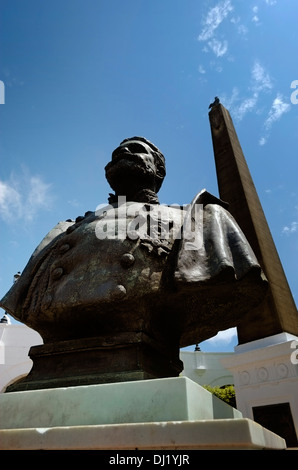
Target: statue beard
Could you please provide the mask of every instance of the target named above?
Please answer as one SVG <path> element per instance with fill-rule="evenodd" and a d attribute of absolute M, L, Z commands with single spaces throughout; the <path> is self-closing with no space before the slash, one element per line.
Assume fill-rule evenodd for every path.
<path fill-rule="evenodd" d="M 141 159 L 136 160 L 135 155 L 132 159 L 124 158 L 115 162 L 113 161 L 106 165 L 106 178 L 111 187 L 115 191 L 115 195 L 110 195 L 109 202 L 117 202 L 117 196 L 126 196 L 128 201 L 159 203 L 156 193 L 156 168 L 148 164 Z"/>

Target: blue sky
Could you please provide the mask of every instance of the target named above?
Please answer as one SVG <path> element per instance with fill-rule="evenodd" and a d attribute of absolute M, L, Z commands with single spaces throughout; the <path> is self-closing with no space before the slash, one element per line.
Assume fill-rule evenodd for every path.
<path fill-rule="evenodd" d="M 218 196 L 218 192 L 207 106 L 217 95 L 230 111 L 296 303 L 298 296 L 297 262 L 298 248 L 298 190 L 297 186 L 298 110 L 290 83 L 298 79 L 297 58 L 297 37 L 298 9 L 296 0 L 74 0 L 0 0 L 0 79 L 5 85 L 5 104 L 0 104 L 0 189 L 1 247 L 0 296 L 4 295 L 11 285 L 14 273 L 23 270 L 32 252 L 43 237 L 58 221 L 76 217 L 106 201 L 110 189 L 105 179 L 104 168 L 116 146 L 126 137 L 143 135 L 156 144 L 166 156 L 167 175 L 159 195 L 162 203 L 189 203 L 197 192 L 204 188 Z M 204 351 L 232 351 L 237 339 L 233 329 L 201 345 Z"/>

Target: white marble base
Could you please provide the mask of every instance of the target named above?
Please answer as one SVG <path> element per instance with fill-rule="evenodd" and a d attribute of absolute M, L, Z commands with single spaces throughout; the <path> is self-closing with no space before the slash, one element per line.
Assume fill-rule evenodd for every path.
<path fill-rule="evenodd" d="M 0 430 L 0 450 L 90 450 L 182 450 L 186 449 L 193 450 L 240 450 L 285 449 L 286 445 L 283 439 L 252 421 L 247 419 L 221 419 L 217 420 L 183 421 L 141 423 L 134 424 L 102 425 L 65 427 L 7 430 Z"/>
<path fill-rule="evenodd" d="M 0 394 L 0 449 L 153 449 L 206 449 L 285 448 L 284 440 L 248 419 L 243 419 L 240 412 L 223 402 L 199 385 L 185 377 L 174 378 L 41 390 Z"/>
<path fill-rule="evenodd" d="M 111 424 L 196 420 L 202 419 L 239 418 L 243 416 L 240 412 L 223 402 L 199 385 L 185 377 L 159 379 L 84 386 L 9 393 L 0 395 L 0 429 L 33 428 L 44 428 L 62 426 L 73 426 Z"/>

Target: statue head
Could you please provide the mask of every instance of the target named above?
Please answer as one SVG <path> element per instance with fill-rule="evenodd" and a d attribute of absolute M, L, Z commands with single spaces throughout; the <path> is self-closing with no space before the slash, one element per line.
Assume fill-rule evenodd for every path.
<path fill-rule="evenodd" d="M 161 186 L 166 173 L 165 166 L 165 160 L 163 155 L 156 146 L 143 137 L 133 137 L 123 140 L 120 144 L 113 152 L 111 161 L 105 167 L 107 181 L 115 192 L 115 196 L 125 196 L 129 199 L 133 200 L 135 195 L 143 191 L 150 191 L 154 193 L 158 192 Z"/>

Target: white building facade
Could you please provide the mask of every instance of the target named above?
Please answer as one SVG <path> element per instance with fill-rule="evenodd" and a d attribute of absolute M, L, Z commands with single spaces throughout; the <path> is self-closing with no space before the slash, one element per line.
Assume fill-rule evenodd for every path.
<path fill-rule="evenodd" d="M 36 345 L 43 343 L 42 339 L 39 334 L 35 331 L 22 324 L 11 324 L 9 319 L 5 314 L 0 321 L 0 393 L 5 391 L 10 384 L 20 379 L 28 374 L 32 366 L 32 362 L 28 355 L 30 347 Z"/>
<path fill-rule="evenodd" d="M 234 382 L 233 374 L 227 369 L 225 369 L 222 363 L 222 359 L 227 358 L 235 353 L 216 353 L 197 351 L 192 351 L 180 350 L 180 358 L 184 364 L 184 368 L 181 375 L 187 377 L 202 386 L 207 385 L 213 387 L 217 386 L 222 387 L 233 384 Z"/>

